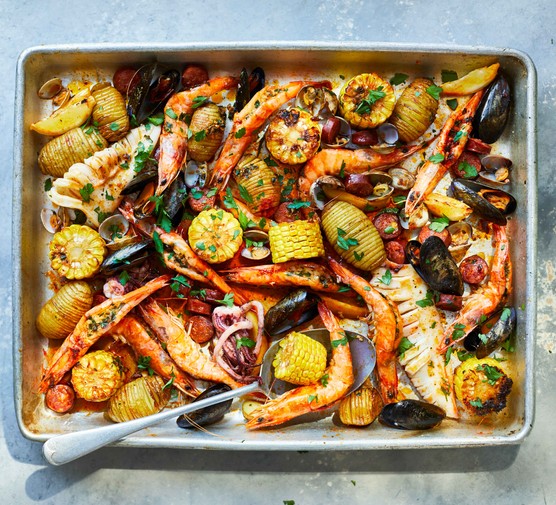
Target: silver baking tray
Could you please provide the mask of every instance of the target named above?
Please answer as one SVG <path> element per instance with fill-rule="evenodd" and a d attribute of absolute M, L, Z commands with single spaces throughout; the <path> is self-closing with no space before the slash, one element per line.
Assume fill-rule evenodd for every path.
<path fill-rule="evenodd" d="M 34 322 L 38 312 L 49 296 L 46 277 L 48 233 L 41 226 L 39 213 L 44 202 L 43 177 L 37 167 L 37 155 L 45 140 L 29 130 L 29 125 L 47 112 L 35 93 L 43 82 L 53 76 L 67 77 L 110 78 L 117 67 L 158 60 L 167 63 L 203 62 L 213 75 L 261 65 L 272 79 L 351 76 L 366 71 L 374 71 L 387 76 L 397 72 L 438 77 L 442 69 L 452 69 L 462 75 L 472 69 L 499 61 L 513 91 L 513 106 L 509 123 L 498 145 L 514 162 L 512 192 L 517 198 L 518 208 L 509 225 L 514 269 L 514 306 L 519 307 L 513 390 L 508 407 L 495 426 L 445 421 L 440 428 L 421 433 L 392 430 L 375 423 L 366 430 L 337 427 L 331 418 L 269 431 L 246 432 L 241 414 L 236 410 L 208 432 L 179 430 L 173 422 L 167 422 L 117 442 L 121 446 L 253 450 L 286 450 L 329 449 L 344 450 L 479 446 L 517 443 L 523 440 L 532 427 L 534 406 L 533 359 L 536 306 L 535 274 L 536 270 L 536 71 L 530 58 L 519 51 L 495 48 L 364 43 L 256 42 L 250 43 L 142 44 L 107 44 L 44 46 L 31 48 L 23 52 L 18 61 L 15 112 L 13 220 L 13 341 L 15 404 L 19 426 L 25 437 L 42 442 L 55 435 L 106 424 L 100 413 L 54 414 L 43 406 L 43 397 L 36 392 L 44 360 L 45 342 L 35 329 Z"/>

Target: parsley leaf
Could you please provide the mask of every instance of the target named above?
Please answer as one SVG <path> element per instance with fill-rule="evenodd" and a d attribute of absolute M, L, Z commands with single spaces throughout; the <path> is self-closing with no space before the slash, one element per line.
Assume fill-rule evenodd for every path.
<path fill-rule="evenodd" d="M 175 292 L 179 292 L 181 286 L 190 288 L 191 286 L 187 280 L 183 275 L 178 275 L 171 279 L 174 281 L 170 286 L 171 290 Z"/>
<path fill-rule="evenodd" d="M 209 97 L 203 96 L 198 96 L 194 98 L 192 102 L 192 109 L 195 109 L 199 107 L 208 101 Z"/>
<path fill-rule="evenodd" d="M 238 183 L 239 192 L 242 199 L 247 203 L 249 203 L 254 204 L 253 199 L 246 187 Z"/>
<path fill-rule="evenodd" d="M 158 253 L 163 254 L 164 250 L 163 244 L 157 231 L 156 233 L 156 230 L 153 234 L 153 240 L 155 249 Z"/>
<path fill-rule="evenodd" d="M 453 139 L 454 142 L 458 142 L 461 138 L 467 135 L 465 131 L 461 130 L 458 130 Z"/>
<path fill-rule="evenodd" d="M 367 97 L 361 101 L 355 111 L 358 114 L 362 115 L 370 113 L 373 104 L 387 95 L 383 90 L 383 86 L 379 86 L 376 90 L 370 90 Z"/>
<path fill-rule="evenodd" d="M 289 204 L 286 206 L 290 209 L 294 209 L 292 210 L 303 208 L 310 207 L 310 202 L 306 201 L 295 200 Z"/>
<path fill-rule="evenodd" d="M 450 346 L 447 350 L 445 357 L 445 363 L 446 367 L 448 365 L 451 358 L 453 352 L 453 348 L 451 347 Z"/>
<path fill-rule="evenodd" d="M 245 134 L 246 133 L 246 129 L 243 127 L 242 126 L 235 134 L 235 138 L 238 139 L 242 138 Z"/>
<path fill-rule="evenodd" d="M 80 189 L 79 192 L 81 196 L 83 202 L 87 203 L 90 202 L 90 197 L 91 195 L 94 191 L 94 186 L 90 183 L 88 183 Z"/>
<path fill-rule="evenodd" d="M 308 398 L 308 403 L 312 403 L 314 400 L 317 404 L 318 402 L 318 395 L 309 395 Z"/>
<path fill-rule="evenodd" d="M 337 228 L 338 237 L 337 238 L 337 245 L 342 249 L 347 250 L 351 247 L 359 244 L 358 240 L 353 238 L 344 238 L 346 234 L 346 233 L 343 229 L 339 228 Z"/>
<path fill-rule="evenodd" d="M 156 126 L 157 126 L 161 125 L 164 121 L 164 118 L 162 114 L 157 114 L 153 116 L 147 118 L 148 122 Z"/>
<path fill-rule="evenodd" d="M 444 83 L 454 81 L 458 79 L 458 75 L 455 71 L 451 70 L 443 70 L 441 71 L 441 75 L 442 83 Z"/>
<path fill-rule="evenodd" d="M 119 127 L 118 123 L 116 122 L 114 122 L 109 125 L 110 130 L 114 131 L 118 131 Z"/>
<path fill-rule="evenodd" d="M 320 379 L 320 381 L 323 387 L 326 387 L 328 384 L 329 378 L 329 374 L 324 374 Z"/>
<path fill-rule="evenodd" d="M 205 139 L 206 137 L 206 132 L 204 129 L 199 131 L 194 134 L 194 140 L 198 142 L 199 142 Z"/>
<path fill-rule="evenodd" d="M 495 385 L 496 383 L 504 374 L 498 370 L 494 367 L 486 364 L 482 364 L 477 367 L 477 370 L 480 371 L 482 370 L 487 378 L 489 385 Z"/>
<path fill-rule="evenodd" d="M 125 286 L 129 280 L 129 275 L 127 271 L 125 270 L 124 270 L 120 273 L 119 277 L 119 281 L 122 286 Z"/>
<path fill-rule="evenodd" d="M 381 282 L 386 285 L 390 285 L 392 280 L 392 274 L 390 270 L 388 268 L 380 279 L 380 283 Z"/>
<path fill-rule="evenodd" d="M 224 297 L 223 300 L 216 300 L 216 302 L 220 303 L 228 307 L 233 307 L 234 303 L 234 293 L 230 292 L 231 293 L 227 293 Z"/>
<path fill-rule="evenodd" d="M 439 153 L 432 155 L 429 159 L 430 162 L 435 163 L 441 163 L 445 158 L 443 154 Z"/>
<path fill-rule="evenodd" d="M 409 76 L 407 74 L 401 73 L 396 73 L 389 81 L 391 85 L 397 85 L 401 84 L 405 82 Z"/>
<path fill-rule="evenodd" d="M 482 401 L 478 398 L 474 400 L 472 400 L 470 401 L 470 405 L 476 408 L 482 408 L 483 406 L 483 405 Z"/>
<path fill-rule="evenodd" d="M 172 368 L 171 378 L 164 384 L 164 385 L 162 389 L 164 390 L 168 388 L 172 387 L 173 384 L 175 379 L 175 374 Z"/>
<path fill-rule="evenodd" d="M 431 230 L 438 233 L 442 232 L 445 228 L 449 226 L 450 222 L 448 218 L 444 216 L 440 218 L 434 218 L 432 219 L 430 224 L 429 225 L 430 230 Z"/>
<path fill-rule="evenodd" d="M 336 348 L 341 345 L 345 345 L 348 343 L 348 339 L 347 336 L 345 336 L 341 339 L 337 339 L 332 341 L 331 344 L 333 348 Z"/>
<path fill-rule="evenodd" d="M 264 163 L 265 162 L 267 166 L 272 167 L 277 167 L 279 166 L 277 162 L 271 158 L 269 157 L 268 157 L 264 159 Z"/>
<path fill-rule="evenodd" d="M 454 111 L 455 110 L 457 109 L 458 103 L 457 99 L 453 98 L 455 99 L 450 99 L 446 101 L 446 103 L 450 109 Z"/>
<path fill-rule="evenodd" d="M 52 187 L 53 185 L 52 180 L 51 178 L 47 178 L 44 182 L 44 190 L 45 192 L 49 191 Z"/>
<path fill-rule="evenodd" d="M 405 356 L 405 352 L 414 347 L 414 345 L 407 337 L 403 337 L 400 342 L 399 346 L 398 347 L 398 354 L 402 360 Z"/>
<path fill-rule="evenodd" d="M 466 161 L 463 161 L 458 164 L 458 170 L 462 172 L 464 172 L 464 178 L 473 178 L 478 176 L 478 173 L 474 166 L 473 166 Z"/>
<path fill-rule="evenodd" d="M 137 367 L 138 369 L 147 371 L 150 377 L 154 374 L 154 370 L 150 367 L 151 357 L 149 356 L 139 356 L 138 358 Z"/>
<path fill-rule="evenodd" d="M 241 337 L 243 338 L 236 338 L 236 349 L 240 349 L 242 347 L 246 347 L 251 348 L 255 347 L 256 343 L 251 338 L 245 337 Z"/>
<path fill-rule="evenodd" d="M 178 117 L 176 113 L 170 108 L 166 108 L 165 110 L 165 114 L 172 119 L 176 120 Z"/>
<path fill-rule="evenodd" d="M 434 85 L 430 85 L 426 90 L 426 92 L 436 100 L 439 100 L 440 96 L 440 94 L 443 91 L 441 87 Z"/>

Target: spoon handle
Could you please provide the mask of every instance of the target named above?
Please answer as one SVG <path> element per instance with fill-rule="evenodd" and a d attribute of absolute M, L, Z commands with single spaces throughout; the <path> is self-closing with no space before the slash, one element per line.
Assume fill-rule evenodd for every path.
<path fill-rule="evenodd" d="M 61 465 L 70 462 L 138 431 L 163 421 L 232 399 L 261 389 L 257 381 L 248 385 L 186 405 L 134 420 L 66 434 L 54 437 L 45 442 L 43 446 L 43 455 L 48 462 L 54 465 Z"/>

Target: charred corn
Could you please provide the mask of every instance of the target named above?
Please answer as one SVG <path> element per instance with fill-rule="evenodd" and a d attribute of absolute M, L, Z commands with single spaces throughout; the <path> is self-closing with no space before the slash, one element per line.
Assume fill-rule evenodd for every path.
<path fill-rule="evenodd" d="M 104 241 L 97 232 L 88 226 L 76 225 L 72 225 L 63 229 L 55 234 L 49 245 L 49 256 L 52 268 L 68 279 L 81 279 L 91 277 L 100 269 L 106 250 Z"/>
<path fill-rule="evenodd" d="M 203 210 L 198 216 L 194 218 L 188 231 L 188 237 L 190 245 L 196 254 L 209 263 L 220 263 L 231 259 L 239 249 L 243 241 L 242 229 L 238 220 L 230 213 L 221 209 L 213 209 Z"/>
<path fill-rule="evenodd" d="M 304 259 L 318 257 L 324 255 L 324 249 L 322 237 L 318 223 L 300 220 L 297 221 L 277 224 L 269 229 L 269 242 L 272 255 L 272 259 L 274 263 L 279 263 L 295 259 Z"/>
<path fill-rule="evenodd" d="M 273 361 L 276 378 L 298 385 L 308 385 L 317 382 L 324 374 L 326 367 L 327 352 L 325 347 L 319 342 L 299 332 L 293 332 L 279 342 L 279 349 Z"/>
<path fill-rule="evenodd" d="M 100 350 L 85 354 L 72 369 L 72 376 L 71 380 L 77 396 L 89 401 L 96 402 L 104 401 L 113 396 L 123 383 L 123 370 L 120 360 L 113 354 L 109 352 Z"/>

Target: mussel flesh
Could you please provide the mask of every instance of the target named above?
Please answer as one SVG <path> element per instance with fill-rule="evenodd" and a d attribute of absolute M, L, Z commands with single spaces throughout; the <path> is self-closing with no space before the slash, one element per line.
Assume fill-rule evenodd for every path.
<path fill-rule="evenodd" d="M 516 325 L 516 310 L 512 307 L 506 307 L 470 332 L 466 337 L 464 341 L 464 347 L 469 351 L 475 351 L 477 358 L 481 359 L 486 357 L 499 348 L 502 343 L 510 336 Z M 482 329 L 485 328 L 490 330 L 482 334 Z"/>
<path fill-rule="evenodd" d="M 433 235 L 427 238 L 419 248 L 417 248 L 418 241 L 409 241 L 406 247 L 406 256 L 417 272 L 432 290 L 442 293 L 462 296 L 464 288 L 462 277 L 457 265 L 443 241 L 438 237 Z"/>
<path fill-rule="evenodd" d="M 265 318 L 265 330 L 271 335 L 277 335 L 286 332 L 299 325 L 316 317 L 318 314 L 317 304 L 318 300 L 317 296 L 303 289 L 299 289 L 289 294 L 274 305 L 268 312 Z"/>
<path fill-rule="evenodd" d="M 502 226 L 506 225 L 507 221 L 505 216 L 514 212 L 517 206 L 517 202 L 513 196 L 500 189 L 494 188 L 477 182 L 464 179 L 455 179 L 452 183 L 451 188 L 455 197 L 471 207 L 476 215 L 482 219 Z"/>
<path fill-rule="evenodd" d="M 163 103 L 178 89 L 181 79 L 181 74 L 176 70 L 172 69 L 159 76 L 155 82 L 150 87 L 148 95 L 148 101 L 154 105 Z"/>
<path fill-rule="evenodd" d="M 393 403 L 388 404 L 384 406 L 378 418 L 380 423 L 393 428 L 409 430 L 423 430 L 433 428 L 440 424 L 446 416 L 445 410 L 437 406 L 423 401 L 409 399 Z"/>
<path fill-rule="evenodd" d="M 122 248 L 118 250 L 106 258 L 102 263 L 100 271 L 106 275 L 113 275 L 118 272 L 127 268 L 138 265 L 148 257 L 153 243 L 151 239 L 141 241 Z"/>
<path fill-rule="evenodd" d="M 189 414 L 185 414 L 179 417 L 176 422 L 179 427 L 185 429 L 194 429 L 200 426 L 207 426 L 215 423 L 221 420 L 231 407 L 233 399 L 232 399 L 198 410 Z M 225 384 L 218 383 L 207 389 L 196 398 L 192 403 L 206 399 L 230 391 L 231 387 Z"/>
<path fill-rule="evenodd" d="M 509 84 L 501 73 L 492 83 L 484 95 L 479 106 L 474 118 L 473 125 L 473 130 L 474 136 L 489 144 L 496 142 L 502 134 L 508 120 L 511 101 L 511 97 Z"/>

